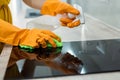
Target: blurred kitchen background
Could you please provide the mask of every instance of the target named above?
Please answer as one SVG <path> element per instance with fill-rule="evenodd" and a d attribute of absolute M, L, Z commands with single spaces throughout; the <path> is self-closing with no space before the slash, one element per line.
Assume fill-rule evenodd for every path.
<path fill-rule="evenodd" d="M 110 26 L 114 26 L 114 28 L 120 28 L 120 4 L 119 6 L 120 0 L 62 0 L 71 4 L 75 4 L 74 3 L 78 4 L 83 7 L 84 13 L 85 13 L 102 21 L 107 24 L 112 25 Z M 40 12 L 39 10 L 35 10 L 35 9 L 29 7 L 22 2 L 22 0 L 11 0 L 10 6 L 12 13 L 13 17 L 13 21 L 15 25 L 18 25 L 22 27 L 25 27 L 25 23 L 24 22 L 26 22 L 30 20 L 32 18 L 40 16 L 39 12 Z M 21 25 L 22 22 L 18 20 L 23 19 L 25 19 L 21 21 L 23 21 L 24 24 Z"/>

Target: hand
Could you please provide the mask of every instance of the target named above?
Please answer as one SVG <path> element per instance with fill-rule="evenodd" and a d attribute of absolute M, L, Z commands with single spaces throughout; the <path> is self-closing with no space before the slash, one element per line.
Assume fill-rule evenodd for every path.
<path fill-rule="evenodd" d="M 66 3 L 59 0 L 46 0 L 41 9 L 41 13 L 45 15 L 50 15 L 54 16 L 58 14 L 63 14 L 61 15 L 65 14 L 68 15 L 66 14 L 70 13 L 74 15 L 78 15 L 81 13 L 79 11 L 70 5 Z M 80 20 L 78 20 L 74 22 L 71 22 L 75 20 L 75 18 L 72 18 L 72 19 L 68 17 L 65 17 L 60 19 L 61 23 L 63 26 L 67 26 L 71 28 L 74 27 L 75 27 L 79 25 L 80 25 Z M 69 21 L 66 22 L 65 20 L 67 19 L 68 20 L 69 18 Z"/>
<path fill-rule="evenodd" d="M 56 47 L 56 42 L 55 44 L 54 39 L 59 40 L 57 41 L 61 41 L 60 38 L 50 31 L 48 30 L 43 30 L 35 29 L 31 29 L 33 30 L 29 30 L 29 31 L 24 33 L 25 35 L 21 37 L 20 43 L 18 44 L 23 45 L 39 48 L 41 45 L 41 47 L 46 48 L 48 43 L 49 43 L 53 46 L 51 47 Z"/>
<path fill-rule="evenodd" d="M 15 46 L 21 45 L 30 46 L 35 48 L 42 47 L 44 48 L 47 47 L 47 43 L 49 43 L 54 47 L 56 47 L 56 45 L 54 41 L 54 39 L 59 40 L 57 41 L 61 41 L 59 37 L 50 31 L 48 30 L 33 29 L 29 30 L 31 29 L 21 29 L 6 22 L 0 19 L 0 25 L 1 23 L 0 28 L 0 42 L 1 42 Z"/>
<path fill-rule="evenodd" d="M 67 17 L 60 18 L 61 24 L 63 26 L 68 26 L 70 28 L 76 27 L 81 24 L 80 20 L 73 21 L 76 19 L 74 18 L 75 19 L 70 19 L 70 18 L 66 16 Z"/>

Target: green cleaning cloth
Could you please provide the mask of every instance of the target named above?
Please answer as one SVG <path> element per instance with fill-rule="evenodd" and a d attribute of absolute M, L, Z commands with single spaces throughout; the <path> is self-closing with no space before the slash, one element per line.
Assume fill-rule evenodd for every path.
<path fill-rule="evenodd" d="M 54 39 L 54 43 L 55 42 L 57 47 L 62 47 L 63 46 L 62 42 L 57 41 L 59 40 Z M 53 46 L 49 43 L 48 42 L 47 47 L 51 47 Z"/>
<path fill-rule="evenodd" d="M 27 52 L 31 52 L 30 53 L 34 51 L 35 48 L 31 47 L 31 46 L 19 45 L 20 49 Z"/>
<path fill-rule="evenodd" d="M 34 52 L 34 49 L 36 49 L 30 46 L 20 45 L 19 45 L 20 49 L 27 52 Z M 55 39 L 54 40 L 55 44 L 56 43 L 57 48 L 60 47 L 62 47 L 62 42 L 60 42 Z M 49 42 L 47 45 L 47 48 L 52 48 L 52 46 Z"/>

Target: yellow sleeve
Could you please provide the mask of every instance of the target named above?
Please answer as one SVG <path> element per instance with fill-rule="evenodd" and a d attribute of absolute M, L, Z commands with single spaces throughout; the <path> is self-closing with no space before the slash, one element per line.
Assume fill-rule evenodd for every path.
<path fill-rule="evenodd" d="M 0 19 L 2 19 L 10 23 L 12 23 L 12 19 L 10 10 L 8 6 L 8 5 L 10 1 L 11 0 L 0 0 Z"/>

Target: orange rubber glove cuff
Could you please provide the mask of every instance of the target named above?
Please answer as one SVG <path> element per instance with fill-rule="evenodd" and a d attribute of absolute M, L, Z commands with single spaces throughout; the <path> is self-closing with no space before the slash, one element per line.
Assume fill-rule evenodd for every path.
<path fill-rule="evenodd" d="M 19 30 L 20 32 L 20 29 L 12 25 L 11 24 L 4 21 L 0 19 L 0 42 L 6 43 L 9 44 L 16 46 L 18 43 L 18 42 L 19 41 L 14 41 L 15 36 L 18 36 L 16 34 Z M 17 38 L 15 39 L 17 40 Z"/>

